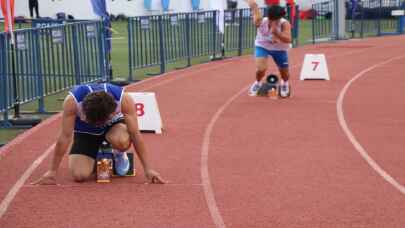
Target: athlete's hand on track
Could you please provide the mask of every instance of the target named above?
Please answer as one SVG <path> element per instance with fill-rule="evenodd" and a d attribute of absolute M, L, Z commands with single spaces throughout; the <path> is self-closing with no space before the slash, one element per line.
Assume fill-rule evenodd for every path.
<path fill-rule="evenodd" d="M 153 184 L 164 184 L 168 182 L 162 178 L 159 173 L 155 171 L 150 169 L 150 170 L 145 171 L 145 175 L 149 182 Z"/>
<path fill-rule="evenodd" d="M 52 171 L 47 171 L 42 177 L 35 181 L 30 184 L 34 185 L 56 185 L 56 172 Z"/>

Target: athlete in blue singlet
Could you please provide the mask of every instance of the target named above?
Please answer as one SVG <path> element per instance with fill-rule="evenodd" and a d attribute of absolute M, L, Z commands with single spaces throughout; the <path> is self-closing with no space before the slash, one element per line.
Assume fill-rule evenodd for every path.
<path fill-rule="evenodd" d="M 95 161 L 99 148 L 103 141 L 109 142 L 113 148 L 117 174 L 124 175 L 130 166 L 126 152 L 133 145 L 143 167 L 145 171 L 145 175 L 150 182 L 155 183 L 165 183 L 160 174 L 151 168 L 147 159 L 144 143 L 138 128 L 137 117 L 134 102 L 130 96 L 120 87 L 105 83 L 102 84 L 94 84 L 82 85 L 74 87 L 64 101 L 63 110 L 63 115 L 61 127 L 61 133 L 57 141 L 54 151 L 50 170 L 45 173 L 35 184 L 56 184 L 56 172 L 61 162 L 63 157 L 72 141 L 73 141 L 69 156 L 69 168 L 75 181 L 81 182 L 91 177 L 94 171 Z"/>

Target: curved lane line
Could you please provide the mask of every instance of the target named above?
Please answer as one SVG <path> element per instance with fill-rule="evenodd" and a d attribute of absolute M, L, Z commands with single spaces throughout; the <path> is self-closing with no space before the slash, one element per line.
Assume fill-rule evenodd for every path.
<path fill-rule="evenodd" d="M 244 88 L 236 94 L 229 99 L 226 103 L 222 105 L 214 115 L 207 126 L 204 135 L 202 147 L 201 152 L 201 171 L 202 184 L 208 208 L 212 219 L 217 228 L 226 228 L 223 218 L 220 212 L 215 199 L 214 193 L 211 182 L 208 167 L 208 163 L 210 140 L 211 134 L 216 123 L 216 122 L 224 111 L 237 97 L 246 92 L 250 85 Z M 353 51 L 342 54 L 334 55 L 328 58 L 333 59 L 340 57 L 349 56 L 353 54 L 365 52 L 370 49 L 365 49 L 367 50 Z M 298 64 L 291 67 L 291 69 L 296 68 L 301 66 L 303 64 Z"/>
<path fill-rule="evenodd" d="M 7 210 L 8 206 L 12 203 L 11 202 L 24 184 L 29 178 L 34 171 L 42 162 L 53 150 L 53 149 L 55 145 L 54 143 L 52 146 L 47 149 L 45 153 L 44 153 L 34 161 L 31 165 L 24 173 L 20 178 L 13 186 L 1 203 L 0 206 L 0 218 L 3 218 L 2 217 Z"/>
<path fill-rule="evenodd" d="M 214 194 L 211 183 L 210 178 L 208 167 L 208 156 L 210 141 L 210 137 L 216 122 L 227 107 L 237 98 L 249 88 L 249 85 L 241 90 L 236 94 L 229 99 L 226 103 L 222 105 L 214 115 L 211 120 L 207 127 L 205 132 L 202 146 L 201 159 L 201 175 L 204 192 L 207 203 L 212 219 L 215 224 L 217 228 L 225 228 L 226 226 L 224 222 L 220 212 L 217 206 Z"/>
<path fill-rule="evenodd" d="M 368 68 L 362 71 L 353 77 L 344 87 L 341 91 L 338 97 L 337 102 L 337 114 L 340 126 L 341 126 L 344 132 L 350 141 L 363 158 L 371 167 L 373 169 L 385 180 L 393 186 L 403 194 L 405 194 L 405 187 L 399 183 L 383 169 L 378 165 L 376 161 L 375 162 L 363 147 L 356 139 L 349 127 L 345 119 L 344 114 L 343 104 L 344 98 L 346 93 L 350 87 L 355 81 L 363 76 L 367 73 L 377 68 L 387 64 L 394 61 L 405 57 L 405 55 L 401 55 L 403 56 L 398 56 L 379 63 Z"/>

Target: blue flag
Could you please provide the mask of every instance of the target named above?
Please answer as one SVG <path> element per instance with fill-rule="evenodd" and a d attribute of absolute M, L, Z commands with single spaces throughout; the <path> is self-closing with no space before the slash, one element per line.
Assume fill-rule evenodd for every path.
<path fill-rule="evenodd" d="M 101 17 L 102 19 L 104 30 L 105 45 L 105 49 L 106 53 L 110 53 L 111 51 L 111 40 L 112 36 L 111 29 L 111 24 L 109 15 L 107 11 L 106 2 L 105 0 L 91 0 L 92 8 L 93 6 L 93 11 L 96 15 Z"/>
<path fill-rule="evenodd" d="M 199 10 L 200 4 L 200 0 L 193 0 L 191 1 L 192 5 L 192 9 L 195 10 Z"/>
<path fill-rule="evenodd" d="M 355 14 L 358 6 L 358 0 L 351 0 L 351 14 L 352 18 L 355 18 Z"/>
<path fill-rule="evenodd" d="M 144 8 L 147 10 L 151 10 L 152 8 L 152 4 L 151 0 L 144 0 Z"/>
<path fill-rule="evenodd" d="M 92 8 L 93 6 L 93 11 L 96 15 L 105 18 L 103 17 L 108 17 L 108 13 L 106 9 L 106 1 L 104 0 L 91 0 Z"/>
<path fill-rule="evenodd" d="M 164 12 L 165 10 L 165 12 L 169 10 L 169 8 L 170 0 L 161 0 L 162 8 Z"/>

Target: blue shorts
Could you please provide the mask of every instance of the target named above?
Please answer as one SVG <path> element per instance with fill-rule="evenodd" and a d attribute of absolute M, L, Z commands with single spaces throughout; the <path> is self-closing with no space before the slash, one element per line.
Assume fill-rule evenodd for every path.
<path fill-rule="evenodd" d="M 288 56 L 287 51 L 269 50 L 266 49 L 258 46 L 256 46 L 255 49 L 255 56 L 258 58 L 266 58 L 269 56 L 271 56 L 276 64 L 279 68 L 284 69 L 289 67 Z"/>

